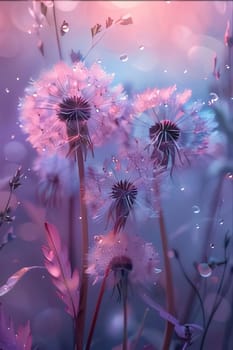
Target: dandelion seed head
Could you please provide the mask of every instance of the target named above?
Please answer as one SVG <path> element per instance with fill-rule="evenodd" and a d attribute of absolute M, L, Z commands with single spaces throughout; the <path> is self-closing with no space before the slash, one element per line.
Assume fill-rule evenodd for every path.
<path fill-rule="evenodd" d="M 50 156 L 46 154 L 37 157 L 34 163 L 33 169 L 39 177 L 39 182 L 37 191 L 39 198 L 44 205 L 52 206 L 56 206 L 61 204 L 62 198 L 71 196 L 78 186 L 78 182 L 74 164 L 67 158 L 62 157 L 57 155 Z"/>
<path fill-rule="evenodd" d="M 181 93 L 176 92 L 176 86 L 160 90 L 156 88 L 148 90 L 136 96 L 134 105 L 135 107 L 135 117 L 133 121 L 134 135 L 145 145 L 145 149 L 149 150 L 149 155 L 155 169 L 159 170 L 161 169 L 165 170 L 169 169 L 171 174 L 175 166 L 189 164 L 190 157 L 204 153 L 208 146 L 208 140 L 211 128 L 207 121 L 202 115 L 201 109 L 203 108 L 203 104 L 199 101 L 189 102 L 191 95 L 191 90 L 186 90 Z"/>
<path fill-rule="evenodd" d="M 137 236 L 129 234 L 126 232 L 122 232 L 116 235 L 112 232 L 105 235 L 101 235 L 101 239 L 95 240 L 95 243 L 88 256 L 88 269 L 85 271 L 89 274 L 97 281 L 103 278 L 108 267 L 113 272 L 111 278 L 111 283 L 113 286 L 116 282 L 114 273 L 123 271 L 128 274 L 128 276 L 130 283 L 143 284 L 153 284 L 157 279 L 158 266 L 159 264 L 158 254 L 151 243 L 147 243 Z"/>
<path fill-rule="evenodd" d="M 107 227 L 114 227 L 115 231 L 118 232 L 124 228 L 129 220 L 131 223 L 132 218 L 140 221 L 152 216 L 152 212 L 154 213 L 150 200 L 151 195 L 148 189 L 148 176 L 145 182 L 135 169 L 129 169 L 129 163 L 121 157 L 117 157 L 113 156 L 112 159 L 105 161 L 103 166 L 89 167 L 87 174 L 87 182 L 86 201 L 89 206 L 94 218 L 100 218 L 105 220 Z"/>
<path fill-rule="evenodd" d="M 86 100 L 81 97 L 73 96 L 75 97 L 72 97 L 64 98 L 62 102 L 59 105 L 59 109 L 57 114 L 60 120 L 63 121 L 87 121 L 91 116 L 91 108 L 89 104 Z"/>
<path fill-rule="evenodd" d="M 93 64 L 90 68 L 86 67 L 84 63 L 80 61 L 75 64 L 75 69 L 62 62 L 55 65 L 51 70 L 42 73 L 38 79 L 31 82 L 29 86 L 25 90 L 25 96 L 20 101 L 20 121 L 22 125 L 22 130 L 28 134 L 28 140 L 37 151 L 41 153 L 45 150 L 49 154 L 57 153 L 62 156 L 73 153 L 80 146 L 85 154 L 89 151 L 93 152 L 93 147 L 102 145 L 118 128 L 116 121 L 123 115 L 127 101 L 122 98 L 124 95 L 122 85 L 112 86 L 113 79 L 112 75 L 108 74 L 97 64 Z"/>

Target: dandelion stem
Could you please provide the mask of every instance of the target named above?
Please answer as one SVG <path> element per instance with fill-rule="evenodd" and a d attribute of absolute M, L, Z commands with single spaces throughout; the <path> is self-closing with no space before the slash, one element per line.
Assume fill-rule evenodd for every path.
<path fill-rule="evenodd" d="M 149 311 L 149 308 L 146 308 L 144 313 L 143 318 L 136 335 L 135 339 L 133 343 L 132 350 L 136 350 L 137 346 L 138 343 L 141 336 L 143 332 L 146 318 Z"/>
<path fill-rule="evenodd" d="M 6 219 L 9 208 L 9 205 L 12 197 L 13 191 L 13 190 L 11 187 L 10 190 L 7 202 L 4 209 L 2 213 L 2 216 L 0 220 L 0 226 L 2 226 Z"/>
<path fill-rule="evenodd" d="M 128 337 L 127 332 L 128 334 L 127 330 L 128 318 L 127 307 L 128 285 L 127 281 L 128 277 L 126 277 L 126 282 L 127 283 L 123 284 L 123 350 L 127 350 Z"/>
<path fill-rule="evenodd" d="M 213 227 L 215 220 L 211 218 L 216 218 L 215 217 L 215 213 L 216 214 L 222 189 L 224 178 L 222 175 L 218 178 L 218 180 L 213 196 L 210 207 L 209 216 L 210 220 L 207 224 L 205 231 L 205 241 L 203 242 L 201 256 L 199 261 L 203 262 L 207 261 L 207 252 L 213 231 Z M 194 297 L 195 293 L 193 289 L 191 289 L 186 305 L 183 315 L 184 316 L 180 319 L 185 322 L 185 321 L 188 317 L 189 313 L 192 308 L 192 305 L 194 301 Z M 196 286 L 200 279 L 200 275 L 198 274 L 197 273 L 196 277 L 193 282 L 194 286 L 195 284 Z"/>
<path fill-rule="evenodd" d="M 205 328 L 203 336 L 201 341 L 200 350 L 204 349 L 204 345 L 208 330 L 215 313 L 217 310 L 223 299 L 224 295 L 220 296 L 220 292 L 222 291 L 227 265 L 225 262 L 223 271 L 219 285 L 217 289 L 216 294 L 211 312 Z M 224 260 L 227 261 L 227 248 L 225 245 L 224 254 Z M 228 282 L 227 285 L 229 285 Z"/>
<path fill-rule="evenodd" d="M 175 256 L 177 260 L 181 270 L 186 280 L 190 285 L 192 287 L 193 291 L 196 295 L 197 296 L 200 303 L 201 310 L 203 321 L 203 327 L 205 328 L 206 321 L 205 317 L 205 313 L 204 306 L 201 296 L 196 286 L 191 280 L 187 274 L 182 263 L 178 254 L 175 254 Z"/>
<path fill-rule="evenodd" d="M 60 42 L 58 28 L 56 14 L 55 4 L 55 0 L 53 0 L 53 16 L 55 29 L 56 37 L 57 44 L 59 55 L 60 60 L 63 60 L 62 52 L 61 48 L 61 44 Z"/>
<path fill-rule="evenodd" d="M 77 337 L 76 342 L 77 340 L 77 350 L 83 350 L 83 341 L 85 329 L 86 307 L 87 303 L 88 287 L 88 276 L 85 272 L 87 266 L 88 244 L 88 224 L 87 209 L 85 201 L 85 180 L 84 161 L 81 147 L 78 147 L 76 154 L 78 165 L 78 169 L 80 185 L 80 208 L 81 214 L 82 236 L 82 272 L 80 292 L 79 312 L 78 313 L 76 328 Z"/>
<path fill-rule="evenodd" d="M 89 333 L 87 341 L 86 350 L 89 350 L 91 345 L 92 340 L 96 324 L 99 312 L 103 297 L 105 289 L 107 277 L 108 277 L 110 269 L 108 267 L 107 269 L 104 276 L 97 301 L 94 314 L 93 317 Z"/>
<path fill-rule="evenodd" d="M 74 222 L 74 207 L 75 205 L 74 196 L 70 196 L 68 204 L 68 230 L 69 234 L 68 241 L 69 255 L 71 267 L 72 272 L 74 270 L 76 261 L 75 260 L 75 254 L 76 256 L 75 247 L 75 241 Z"/>
<path fill-rule="evenodd" d="M 171 266 L 168 255 L 168 246 L 166 229 L 164 217 L 162 208 L 161 204 L 161 200 L 159 186 L 158 182 L 154 179 L 154 184 L 156 197 L 158 201 L 159 221 L 160 232 L 162 244 L 163 256 L 164 260 L 165 276 L 166 301 L 168 313 L 175 315 L 174 295 Z M 167 321 L 165 331 L 162 349 L 164 350 L 168 350 L 169 348 L 173 333 L 174 325 Z"/>

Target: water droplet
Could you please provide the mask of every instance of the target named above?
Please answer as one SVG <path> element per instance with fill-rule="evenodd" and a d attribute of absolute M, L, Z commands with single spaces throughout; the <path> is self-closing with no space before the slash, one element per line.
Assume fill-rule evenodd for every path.
<path fill-rule="evenodd" d="M 143 51 L 145 49 L 144 45 L 140 45 L 139 48 L 140 51 Z"/>
<path fill-rule="evenodd" d="M 223 225 L 224 224 L 224 220 L 223 219 L 219 219 L 219 225 Z"/>
<path fill-rule="evenodd" d="M 230 68 L 231 67 L 227 64 L 226 63 L 225 67 L 228 71 Z"/>
<path fill-rule="evenodd" d="M 120 60 L 123 62 L 127 62 L 128 60 L 128 55 L 127 54 L 124 54 L 120 55 Z"/>
<path fill-rule="evenodd" d="M 198 224 L 195 225 L 195 226 L 198 231 L 200 229 L 200 225 Z"/>
<path fill-rule="evenodd" d="M 29 36 L 31 33 L 32 35 L 32 32 L 30 28 L 28 31 Z"/>
<path fill-rule="evenodd" d="M 195 205 L 192 207 L 193 213 L 197 214 L 200 213 L 200 209 L 199 206 Z"/>
<path fill-rule="evenodd" d="M 11 140 L 14 140 L 15 139 L 15 135 L 13 133 L 11 136 Z"/>
<path fill-rule="evenodd" d="M 212 249 L 216 248 L 215 247 L 213 243 L 210 243 L 210 248 Z"/>
<path fill-rule="evenodd" d="M 211 98 L 209 102 L 212 104 L 217 101 L 218 101 L 219 97 L 215 92 L 211 92 L 209 95 Z"/>
<path fill-rule="evenodd" d="M 168 72 L 166 68 L 164 71 L 164 73 L 167 73 Z"/>
<path fill-rule="evenodd" d="M 186 74 L 188 72 L 186 68 L 183 73 Z"/>
<path fill-rule="evenodd" d="M 180 190 L 181 191 L 183 192 L 185 189 L 184 187 L 181 187 Z"/>
<path fill-rule="evenodd" d="M 10 92 L 9 88 L 5 88 L 5 92 L 7 93 L 11 93 Z"/>
<path fill-rule="evenodd" d="M 233 174 L 232 173 L 228 173 L 228 178 L 231 179 L 233 178 Z"/>
<path fill-rule="evenodd" d="M 97 63 L 100 64 L 102 63 L 102 60 L 101 59 L 97 59 Z"/>
<path fill-rule="evenodd" d="M 79 216 L 79 220 L 82 220 L 82 216 Z"/>
<path fill-rule="evenodd" d="M 202 263 L 198 264 L 197 268 L 200 275 L 201 276 L 205 278 L 210 277 L 212 274 L 212 270 L 207 263 Z"/>
<path fill-rule="evenodd" d="M 96 235 L 95 234 L 94 239 L 96 243 L 100 243 L 101 244 L 103 240 L 103 237 L 100 235 Z"/>
<path fill-rule="evenodd" d="M 63 35 L 69 32 L 70 28 L 69 29 L 69 24 L 64 20 L 61 26 L 61 34 Z"/>
<path fill-rule="evenodd" d="M 16 77 L 16 80 L 19 81 L 21 79 L 18 77 Z"/>
<path fill-rule="evenodd" d="M 96 107 L 96 112 L 99 113 L 101 111 L 97 108 Z"/>

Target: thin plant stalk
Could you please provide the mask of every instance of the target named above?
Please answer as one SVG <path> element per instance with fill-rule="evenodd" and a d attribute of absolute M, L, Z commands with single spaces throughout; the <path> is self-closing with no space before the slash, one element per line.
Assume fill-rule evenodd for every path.
<path fill-rule="evenodd" d="M 101 286 L 95 309 L 91 325 L 90 330 L 88 335 L 87 344 L 85 350 L 90 350 L 92 340 L 96 324 L 99 313 L 100 308 L 105 290 L 106 283 L 108 275 L 109 275 L 110 269 L 108 268 L 105 273 Z"/>
<path fill-rule="evenodd" d="M 164 262 L 165 276 L 166 296 L 167 312 L 173 315 L 175 315 L 174 291 L 173 286 L 172 274 L 170 262 L 168 255 L 168 246 L 167 235 L 163 211 L 161 204 L 161 200 L 159 186 L 158 182 L 155 179 L 154 182 L 155 194 L 158 202 L 159 220 L 160 233 L 162 245 L 163 254 Z M 171 342 L 174 328 L 174 325 L 168 321 L 166 323 L 165 333 L 164 336 L 162 350 L 168 350 Z"/>
<path fill-rule="evenodd" d="M 144 328 L 146 318 L 149 311 L 149 308 L 145 308 L 147 309 L 145 310 L 141 324 L 139 328 L 132 346 L 133 350 L 136 350 L 139 340 L 142 335 Z"/>
<path fill-rule="evenodd" d="M 212 199 L 209 212 L 209 218 L 215 218 L 215 217 L 219 203 L 220 196 L 222 192 L 222 189 L 224 180 L 224 176 L 221 175 L 218 179 Z M 203 262 L 207 261 L 207 252 L 211 238 L 211 237 L 213 230 L 214 223 L 214 219 L 210 219 L 207 224 L 205 231 L 205 239 L 202 246 L 202 250 L 200 258 L 200 261 Z M 187 320 L 189 313 L 192 308 L 192 305 L 194 301 L 195 292 L 192 288 L 189 295 L 189 296 L 187 300 L 185 309 L 184 310 L 183 315 L 181 318 L 182 322 L 183 321 Z M 196 274 L 193 284 L 197 285 L 201 277 L 199 274 Z"/>
<path fill-rule="evenodd" d="M 82 237 L 82 265 L 81 280 L 80 295 L 79 310 L 77 320 L 76 330 L 77 350 L 83 350 L 83 342 L 85 329 L 86 311 L 87 304 L 88 286 L 88 276 L 85 271 L 87 267 L 88 245 L 88 224 L 87 207 L 85 201 L 85 179 L 84 160 L 82 151 L 81 147 L 78 147 L 76 153 L 76 157 L 78 165 L 78 171 L 80 186 L 80 209 L 81 215 Z"/>
<path fill-rule="evenodd" d="M 3 211 L 3 215 L 0 222 L 0 226 L 2 226 L 4 222 L 7 215 L 7 214 L 9 207 L 10 202 L 12 197 L 13 191 L 13 190 L 11 187 L 10 190 L 7 202 Z"/>
<path fill-rule="evenodd" d="M 200 294 L 196 286 L 191 280 L 187 274 L 182 263 L 178 254 L 175 254 L 175 256 L 178 261 L 178 263 L 183 274 L 186 280 L 190 285 L 192 287 L 193 291 L 196 295 L 198 298 L 200 304 L 201 310 L 203 321 L 203 327 L 205 328 L 206 321 L 205 318 L 205 314 L 204 305 Z"/>
<path fill-rule="evenodd" d="M 75 201 L 74 196 L 71 195 L 69 198 L 68 203 L 68 246 L 70 262 L 71 266 L 71 270 L 73 271 L 75 267 L 76 261 L 75 257 L 76 253 L 75 248 L 75 234 L 74 230 L 75 206 Z"/>
<path fill-rule="evenodd" d="M 56 13 L 55 4 L 55 0 L 53 0 L 53 17 L 55 29 L 56 38 L 58 50 L 60 60 L 63 60 L 63 56 L 62 53 L 60 40 L 59 35 L 57 21 Z"/>
<path fill-rule="evenodd" d="M 204 349 L 204 345 L 208 330 L 214 315 L 218 308 L 223 298 L 224 297 L 219 297 L 219 295 L 222 289 L 226 271 L 227 265 L 227 263 L 225 263 L 221 279 L 218 287 L 213 305 L 213 307 L 206 325 L 202 339 L 200 347 L 200 350 L 202 350 Z M 227 261 L 226 247 L 225 246 L 224 255 L 224 260 Z"/>
<path fill-rule="evenodd" d="M 128 290 L 128 280 L 127 282 L 128 277 L 126 277 L 126 282 L 127 283 L 123 284 L 123 350 L 127 350 L 128 346 L 128 334 L 127 330 L 128 322 L 128 312 L 127 308 Z"/>

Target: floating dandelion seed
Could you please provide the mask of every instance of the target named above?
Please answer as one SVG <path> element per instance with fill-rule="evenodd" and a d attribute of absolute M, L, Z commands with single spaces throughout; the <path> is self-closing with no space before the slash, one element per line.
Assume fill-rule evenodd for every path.
<path fill-rule="evenodd" d="M 74 154 L 79 146 L 86 157 L 88 150 L 93 153 L 93 147 L 101 145 L 118 127 L 116 121 L 123 113 L 126 105 L 126 101 L 123 97 L 123 90 L 121 86 L 111 87 L 113 76 L 108 74 L 96 63 L 89 68 L 86 67 L 83 62 L 76 62 L 75 66 L 71 68 L 64 63 L 59 63 L 50 71 L 43 73 L 37 81 L 32 82 L 30 87 L 26 89 L 26 94 L 20 104 L 20 119 L 24 131 L 29 135 L 28 139 L 40 154 L 45 151 L 49 154 L 57 153 L 63 156 Z"/>

